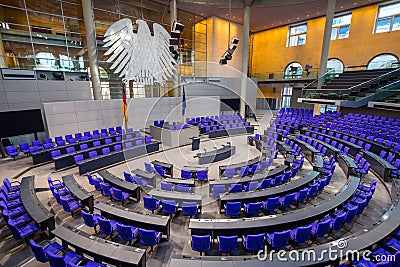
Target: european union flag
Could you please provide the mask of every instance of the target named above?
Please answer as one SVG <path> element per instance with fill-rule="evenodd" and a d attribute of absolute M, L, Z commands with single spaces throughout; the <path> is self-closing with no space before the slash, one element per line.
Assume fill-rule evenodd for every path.
<path fill-rule="evenodd" d="M 185 116 L 186 106 L 186 98 L 184 86 L 182 86 L 183 93 L 182 94 L 182 116 Z"/>

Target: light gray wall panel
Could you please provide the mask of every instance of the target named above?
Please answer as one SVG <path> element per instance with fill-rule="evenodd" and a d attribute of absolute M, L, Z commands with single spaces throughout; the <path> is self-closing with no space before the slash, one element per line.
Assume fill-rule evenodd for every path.
<path fill-rule="evenodd" d="M 39 91 L 41 102 L 53 102 L 64 101 L 68 101 L 67 91 L 56 91 L 52 90 L 54 91 L 40 92 Z"/>
<path fill-rule="evenodd" d="M 38 92 L 26 92 L 22 93 L 20 92 L 16 92 L 6 91 L 6 93 L 7 99 L 9 104 L 28 103 L 36 103 L 40 104 L 37 106 L 41 106 L 40 103 L 40 96 Z"/>
<path fill-rule="evenodd" d="M 47 92 L 56 91 L 66 91 L 66 87 L 65 82 L 61 81 L 51 81 L 45 80 L 47 81 L 39 81 L 41 80 L 37 81 L 39 91 Z"/>
<path fill-rule="evenodd" d="M 22 92 L 37 92 L 38 90 L 37 80 L 3 80 L 5 91 Z"/>

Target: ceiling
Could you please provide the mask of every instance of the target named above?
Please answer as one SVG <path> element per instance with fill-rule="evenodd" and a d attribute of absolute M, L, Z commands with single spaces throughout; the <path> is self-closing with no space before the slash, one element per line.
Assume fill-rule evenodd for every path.
<path fill-rule="evenodd" d="M 327 0 L 254 0 L 251 11 L 251 20 L 250 31 L 255 32 L 265 30 L 284 25 L 295 23 L 326 15 Z M 215 0 L 211 1 L 199 0 L 177 0 L 177 5 L 179 9 L 185 10 L 205 17 L 216 16 L 226 19 L 229 19 L 229 0 Z M 389 2 L 380 0 L 336 0 L 336 13 L 344 12 L 355 8 L 380 2 Z M 231 0 L 231 21 L 242 24 L 244 0 Z"/>

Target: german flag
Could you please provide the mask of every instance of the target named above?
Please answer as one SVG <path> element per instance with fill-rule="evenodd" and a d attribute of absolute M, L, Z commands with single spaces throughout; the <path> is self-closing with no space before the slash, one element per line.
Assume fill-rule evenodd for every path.
<path fill-rule="evenodd" d="M 126 126 L 128 124 L 129 120 L 128 110 L 127 101 L 126 92 L 125 83 L 123 83 L 122 90 L 122 109 L 125 119 Z"/>

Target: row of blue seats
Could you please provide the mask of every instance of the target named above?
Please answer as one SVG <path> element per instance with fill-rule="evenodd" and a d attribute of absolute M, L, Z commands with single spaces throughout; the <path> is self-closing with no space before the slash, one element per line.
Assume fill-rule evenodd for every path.
<path fill-rule="evenodd" d="M 30 243 L 31 249 L 35 257 L 38 262 L 45 263 L 49 262 L 51 267 L 75 267 L 79 266 L 92 267 L 105 267 L 108 265 L 89 260 L 84 260 L 83 255 L 79 254 L 69 251 L 64 247 L 56 242 L 51 242 L 47 240 L 43 242 L 38 244 L 31 238 Z"/>
<path fill-rule="evenodd" d="M 6 177 L 3 181 L 3 184 L 0 188 L 0 209 L 1 209 L 3 218 L 11 232 L 13 236 L 16 240 L 24 239 L 30 236 L 39 231 L 38 227 L 26 210 L 23 206 L 22 201 L 20 195 L 20 186 L 19 182 L 15 182 L 11 183 Z"/>
<path fill-rule="evenodd" d="M 242 237 L 242 241 L 245 248 L 250 251 L 258 251 L 264 249 L 265 240 L 272 249 L 281 249 L 289 244 L 289 239 L 293 241 L 293 243 L 305 243 L 313 239 L 326 236 L 330 233 L 341 230 L 345 223 L 352 223 L 357 215 L 362 214 L 369 201 L 366 197 L 366 195 L 369 191 L 358 190 L 352 199 L 340 209 L 320 220 L 297 228 L 283 231 L 270 233 L 253 235 L 245 235 Z M 238 250 L 238 236 L 218 236 L 217 238 L 219 251 L 223 253 L 231 253 Z M 197 235 L 192 235 L 192 250 L 202 253 L 211 250 L 211 246 L 212 240 L 210 235 L 199 236 Z"/>
<path fill-rule="evenodd" d="M 168 214 L 171 216 L 177 213 L 179 208 L 179 207 L 178 203 L 174 200 L 164 200 L 166 199 L 161 200 L 161 201 L 155 198 L 147 196 L 143 196 L 144 209 L 151 210 L 153 214 L 160 206 L 161 204 L 162 210 L 163 212 Z M 187 216 L 193 216 L 198 214 L 199 210 L 199 205 L 195 202 L 187 202 L 183 201 L 181 206 L 182 210 L 182 213 Z"/>
<path fill-rule="evenodd" d="M 48 177 L 48 184 L 53 196 L 56 200 L 57 204 L 61 205 L 64 211 L 66 212 L 70 212 L 72 217 L 74 217 L 74 214 L 78 211 L 82 209 L 83 205 L 78 201 L 74 198 L 74 197 L 65 186 L 65 185 L 62 181 L 58 180 L 57 179 L 53 181 L 51 177 Z"/>
<path fill-rule="evenodd" d="M 91 174 L 87 173 L 86 175 L 90 184 L 94 186 L 96 191 L 100 191 L 101 192 L 103 196 L 108 197 L 113 201 L 120 202 L 124 206 L 126 202 L 131 196 L 129 193 L 124 192 L 120 189 L 111 187 L 108 183 L 104 182 L 101 178 L 97 177 L 93 177 Z"/>
<path fill-rule="evenodd" d="M 131 245 L 134 239 L 140 237 L 140 242 L 147 246 L 151 246 L 151 251 L 153 251 L 153 246 L 157 245 L 160 241 L 163 233 L 153 230 L 149 230 L 129 225 L 123 224 L 117 221 L 108 219 L 98 214 L 94 214 L 88 213 L 82 210 L 81 212 L 85 225 L 93 228 L 97 234 L 97 226 L 99 226 L 99 232 L 103 234 L 108 235 L 112 240 L 114 237 L 114 232 L 117 232 L 117 237 L 125 241 L 129 241 Z"/>

